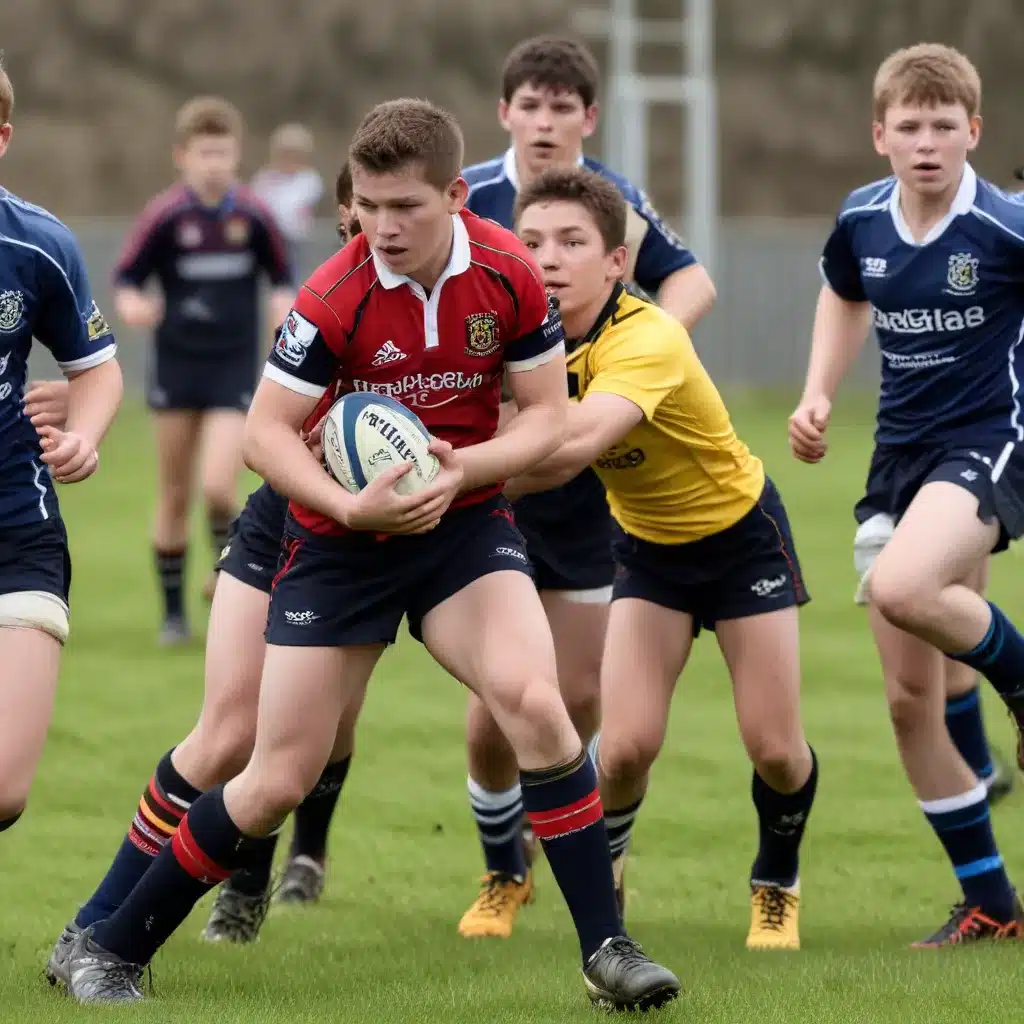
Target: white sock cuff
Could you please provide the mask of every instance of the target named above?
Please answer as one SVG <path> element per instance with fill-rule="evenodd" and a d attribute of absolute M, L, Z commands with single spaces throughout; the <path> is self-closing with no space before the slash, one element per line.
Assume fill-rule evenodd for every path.
<path fill-rule="evenodd" d="M 973 788 L 964 794 L 926 801 L 918 801 L 922 811 L 927 814 L 940 814 L 949 813 L 987 802 L 987 789 L 984 783 L 979 783 Z"/>
<path fill-rule="evenodd" d="M 467 788 L 470 799 L 473 804 L 482 808 L 491 809 L 502 809 L 520 803 L 522 799 L 521 784 L 518 782 L 508 790 L 495 792 L 487 790 L 469 775 L 467 779 Z"/>

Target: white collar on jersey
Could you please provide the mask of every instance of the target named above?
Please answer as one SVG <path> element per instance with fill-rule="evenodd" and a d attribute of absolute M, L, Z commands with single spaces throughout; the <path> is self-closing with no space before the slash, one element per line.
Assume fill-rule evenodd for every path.
<path fill-rule="evenodd" d="M 471 262 L 470 244 L 467 230 L 461 217 L 453 214 L 453 241 L 452 250 L 448 263 L 439 279 L 438 283 L 450 277 L 461 274 L 469 269 Z M 375 252 L 372 253 L 377 276 L 382 286 L 389 291 L 407 283 L 416 290 L 421 287 L 408 276 L 396 274 L 381 261 Z"/>
<path fill-rule="evenodd" d="M 519 179 L 514 150 L 511 146 L 506 152 L 504 157 L 503 166 L 505 176 L 516 191 L 518 192 L 519 188 Z M 578 158 L 577 162 L 577 166 L 584 166 L 585 156 L 581 153 Z"/>
<path fill-rule="evenodd" d="M 889 209 L 896 232 L 904 243 L 916 247 L 926 246 L 940 237 L 956 217 L 968 213 L 974 204 L 977 192 L 977 174 L 968 162 L 965 166 L 958 190 L 954 197 L 949 212 L 930 229 L 922 241 L 916 241 L 906 223 L 900 208 L 900 186 L 898 180 L 893 190 L 889 204 Z"/>

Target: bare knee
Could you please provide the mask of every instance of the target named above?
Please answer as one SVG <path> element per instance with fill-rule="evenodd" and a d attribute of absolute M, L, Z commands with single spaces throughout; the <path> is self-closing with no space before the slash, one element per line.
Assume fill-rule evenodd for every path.
<path fill-rule="evenodd" d="M 661 733 L 651 730 L 635 733 L 629 736 L 617 736 L 607 730 L 602 730 L 599 752 L 600 769 L 602 776 L 613 782 L 642 778 L 650 771 L 660 751 L 663 737 Z"/>
<path fill-rule="evenodd" d="M 200 788 L 206 789 L 235 777 L 243 771 L 251 758 L 255 740 L 256 716 L 254 707 L 251 712 L 236 710 L 227 714 L 207 716 L 205 711 L 196 727 L 186 740 L 178 746 L 176 758 L 183 773 Z"/>
<path fill-rule="evenodd" d="M 884 565 L 876 565 L 869 584 L 871 601 L 881 615 L 891 624 L 904 631 L 913 633 L 915 628 L 930 621 L 933 616 L 933 606 L 938 595 L 933 588 L 919 580 L 900 579 L 896 574 L 885 571 Z"/>
<path fill-rule="evenodd" d="M 578 741 L 556 685 L 541 676 L 527 681 L 507 681 L 493 686 L 490 692 L 496 718 L 503 718 L 507 740 L 522 762 L 523 758 L 551 763 L 568 754 L 568 749 Z"/>
<path fill-rule="evenodd" d="M 798 768 L 806 755 L 806 744 L 801 737 L 794 739 L 775 731 L 761 730 L 743 738 L 745 747 L 753 767 L 761 777 L 767 780 L 785 778 L 798 774 Z"/>
<path fill-rule="evenodd" d="M 325 766 L 299 763 L 290 751 L 288 756 L 275 754 L 267 758 L 257 767 L 251 761 L 239 777 L 239 782 L 261 810 L 260 817 L 268 823 L 280 823 L 297 807 L 314 788 Z"/>

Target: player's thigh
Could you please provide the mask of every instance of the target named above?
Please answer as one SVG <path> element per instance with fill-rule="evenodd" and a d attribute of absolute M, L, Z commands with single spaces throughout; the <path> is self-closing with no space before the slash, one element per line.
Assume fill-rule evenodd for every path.
<path fill-rule="evenodd" d="M 885 612 L 898 612 L 902 607 L 953 584 L 964 582 L 973 575 L 994 548 L 999 538 L 1000 528 L 997 522 L 984 523 L 979 517 L 979 499 L 974 493 L 952 482 L 937 480 L 925 483 L 917 493 L 897 525 L 892 537 L 881 552 L 872 570 L 870 588 L 872 601 Z"/>
<path fill-rule="evenodd" d="M 152 414 L 154 437 L 157 455 L 158 484 L 164 493 L 176 492 L 186 496 L 190 493 L 200 435 L 201 414 L 193 410 L 154 410 Z"/>
<path fill-rule="evenodd" d="M 554 645 L 544 609 L 529 574 L 514 570 L 500 570 L 480 576 L 429 610 L 422 619 L 422 640 L 437 662 L 484 701 L 501 730 L 519 754 L 522 768 L 543 767 L 544 763 L 525 764 L 522 751 L 540 752 L 573 745 L 568 738 L 575 735 L 558 691 L 557 672 Z"/>
<path fill-rule="evenodd" d="M 53 712 L 60 662 L 61 646 L 55 637 L 38 628 L 0 626 L 0 821 L 11 817 L 23 810 L 42 751 Z"/>
<path fill-rule="evenodd" d="M 715 625 L 716 635 L 730 674 L 739 729 L 748 752 L 757 764 L 785 763 L 804 752 L 804 739 L 800 710 L 800 689 L 801 675 L 798 607 L 794 604 L 788 607 L 743 618 L 720 620 Z"/>
<path fill-rule="evenodd" d="M 235 506 L 239 476 L 243 467 L 242 444 L 245 425 L 245 412 L 229 409 L 213 409 L 203 412 L 200 449 L 201 483 L 202 493 L 208 504 L 229 508 Z"/>
<path fill-rule="evenodd" d="M 604 639 L 608 621 L 611 587 L 583 591 L 569 590 L 541 590 L 540 594 L 554 641 L 559 684 L 563 699 L 575 722 L 579 713 L 592 714 L 600 696 L 600 673 Z"/>
<path fill-rule="evenodd" d="M 612 778 L 641 774 L 653 763 L 664 742 L 671 702 L 677 681 L 687 661 L 693 642 L 693 617 L 688 613 L 637 597 L 622 597 L 613 601 L 609 611 L 601 670 L 601 701 L 602 715 L 599 757 L 602 774 Z"/>
<path fill-rule="evenodd" d="M 265 647 L 264 634 L 270 593 L 245 583 L 223 571 L 219 574 L 211 606 L 206 642 L 203 704 L 195 730 L 176 750 L 176 765 L 183 774 L 197 785 L 200 776 L 210 785 L 231 777 L 245 766 L 253 750 Z"/>

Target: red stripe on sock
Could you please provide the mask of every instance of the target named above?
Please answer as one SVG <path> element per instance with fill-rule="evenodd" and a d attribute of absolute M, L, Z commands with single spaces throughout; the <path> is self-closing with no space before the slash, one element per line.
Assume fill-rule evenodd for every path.
<path fill-rule="evenodd" d="M 151 857 L 155 858 L 159 853 L 162 847 L 154 843 L 149 837 L 144 834 L 133 824 L 129 830 L 128 837 L 134 846 L 142 852 Z"/>
<path fill-rule="evenodd" d="M 528 812 L 527 816 L 538 838 L 543 839 L 554 839 L 581 830 L 601 821 L 603 817 L 603 809 L 597 788 L 582 799 L 563 807 L 541 812 Z"/>
<path fill-rule="evenodd" d="M 173 804 L 164 798 L 160 792 L 154 776 L 150 781 L 148 788 L 148 794 L 158 806 L 173 816 L 176 820 L 180 821 L 186 813 L 186 810 Z"/>
<path fill-rule="evenodd" d="M 192 835 L 186 817 L 182 821 L 171 842 L 171 848 L 178 863 L 187 873 L 199 881 L 211 886 L 225 881 L 232 872 L 221 867 L 205 855 Z"/>

